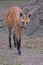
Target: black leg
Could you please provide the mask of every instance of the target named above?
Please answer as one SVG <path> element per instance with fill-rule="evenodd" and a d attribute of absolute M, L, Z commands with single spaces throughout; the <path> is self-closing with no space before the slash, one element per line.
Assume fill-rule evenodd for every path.
<path fill-rule="evenodd" d="M 9 48 L 11 48 L 11 33 L 9 33 Z"/>
<path fill-rule="evenodd" d="M 13 38 L 14 42 L 14 46 L 16 49 L 16 37 L 14 33 Z"/>
<path fill-rule="evenodd" d="M 21 55 L 20 46 L 21 48 L 21 39 L 19 39 L 19 42 L 17 39 L 17 46 L 18 54 Z"/>

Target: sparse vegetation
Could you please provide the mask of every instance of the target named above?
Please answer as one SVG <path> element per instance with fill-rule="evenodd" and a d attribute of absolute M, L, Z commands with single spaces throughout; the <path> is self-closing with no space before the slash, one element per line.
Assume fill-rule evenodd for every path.
<path fill-rule="evenodd" d="M 21 50 L 22 51 L 22 55 L 21 56 L 17 55 L 16 49 L 14 48 L 14 46 L 13 46 L 13 42 L 12 42 L 12 49 L 10 51 L 8 47 L 8 40 L 7 39 L 8 38 L 7 31 L 6 31 L 7 30 L 6 27 L 2 27 L 4 24 L 3 23 L 1 24 L 1 22 L 6 22 L 2 20 L 2 19 L 0 20 L 0 65 L 27 65 L 29 63 L 29 65 L 33 64 L 32 65 L 35 65 L 36 64 L 37 65 L 38 64 L 39 65 L 40 64 L 40 65 L 43 65 L 43 26 L 41 26 L 39 25 L 39 28 L 37 28 L 37 30 L 34 33 L 32 32 L 32 34 L 34 34 L 34 35 L 32 35 L 30 33 L 32 29 L 34 31 L 34 29 L 32 27 L 35 27 L 34 25 L 38 26 L 38 24 L 37 23 L 33 25 L 33 24 L 32 25 L 34 26 L 32 26 L 30 27 L 31 30 L 28 31 L 29 34 L 31 35 L 26 36 L 26 38 L 24 37 L 24 39 L 22 40 L 23 43 L 21 43 L 23 45 L 24 44 L 24 46 L 21 48 L 22 50 Z M 34 0 L 36 2 L 36 4 L 33 2 L 32 3 L 30 2 L 29 4 L 27 2 L 29 2 L 30 0 L 0 0 L 0 18 L 2 16 L 3 17 L 5 15 L 5 13 L 7 13 L 7 11 L 10 7 L 12 7 L 12 6 L 25 7 L 26 3 L 28 7 L 29 7 L 33 9 L 33 6 L 35 6 L 38 5 L 38 3 L 37 0 Z M 39 19 L 37 18 L 37 15 L 39 15 L 39 14 L 37 14 L 35 16 L 33 15 L 33 17 L 32 17 L 32 22 L 35 22 L 35 21 L 38 22 L 36 19 Z M 43 0 L 38 0 L 38 1 L 43 1 Z M 41 4 L 41 2 L 39 2 Z M 37 7 L 35 7 L 36 9 Z M 40 9 L 42 11 L 41 8 Z M 37 11 L 37 13 L 39 12 Z M 41 36 L 42 36 L 42 39 Z M 22 1 L 24 1 L 22 2 Z M 35 19 L 33 20 L 33 19 Z M 34 35 L 36 35 L 34 36 Z M 38 37 L 38 36 L 40 36 Z M 31 0 L 32 1 L 32 0 Z M 31 4 L 30 3 L 31 3 Z M 33 4 L 33 5 L 32 5 Z M 35 17 L 36 16 L 36 17 Z M 27 31 L 26 31 L 27 32 Z M 27 34 L 26 34 L 27 35 Z M 13 40 L 12 40 L 13 41 Z M 26 43 L 26 44 L 25 44 Z"/>
<path fill-rule="evenodd" d="M 2 64 L 5 65 L 11 65 L 9 64 Z"/>
<path fill-rule="evenodd" d="M 9 2 L 13 1 L 18 2 L 22 1 L 25 2 L 29 2 L 31 0 L 1 0 L 4 2 L 5 1 Z"/>
<path fill-rule="evenodd" d="M 0 60 L 4 58 L 4 55 L 0 55 Z"/>
<path fill-rule="evenodd" d="M 0 63 L 2 63 L 4 59 L 4 55 L 1 55 L 0 53 Z"/>
<path fill-rule="evenodd" d="M 34 47 L 27 45 L 26 44 L 26 48 L 28 48 L 34 50 L 43 50 L 43 48 Z"/>
<path fill-rule="evenodd" d="M 16 65 L 21 65 L 21 63 L 17 63 Z"/>
<path fill-rule="evenodd" d="M 33 37 L 33 35 L 31 35 L 30 34 L 29 39 L 32 39 Z"/>

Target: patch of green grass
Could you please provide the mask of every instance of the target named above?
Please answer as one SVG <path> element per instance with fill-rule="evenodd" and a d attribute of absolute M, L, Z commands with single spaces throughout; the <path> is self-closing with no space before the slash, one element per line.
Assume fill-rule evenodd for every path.
<path fill-rule="evenodd" d="M 21 65 L 21 63 L 17 63 L 16 65 Z"/>
<path fill-rule="evenodd" d="M 1 64 L 4 60 L 5 56 L 0 54 L 0 62 Z"/>
<path fill-rule="evenodd" d="M 29 2 L 31 0 L 22 0 L 25 2 Z"/>
<path fill-rule="evenodd" d="M 0 60 L 4 58 L 4 55 L 0 55 Z"/>
<path fill-rule="evenodd" d="M 27 3 L 31 0 L 1 0 L 2 5 L 8 3 L 9 5 L 13 3 L 18 4 L 23 3 L 21 2 L 26 3 Z"/>
<path fill-rule="evenodd" d="M 30 47 L 27 43 L 26 48 L 30 48 Z"/>
<path fill-rule="evenodd" d="M 43 48 L 41 48 L 29 46 L 29 43 L 28 45 L 27 43 L 26 48 L 29 48 L 35 50 L 43 50 Z"/>
<path fill-rule="evenodd" d="M 11 65 L 9 64 L 2 64 L 5 65 Z"/>
<path fill-rule="evenodd" d="M 33 35 L 31 35 L 30 34 L 29 39 L 32 39 L 33 37 Z"/>
<path fill-rule="evenodd" d="M 4 2 L 5 1 L 9 1 L 7 2 L 13 1 L 17 2 L 22 1 L 20 0 L 1 0 Z M 24 2 L 29 2 L 31 0 L 22 0 Z"/>
<path fill-rule="evenodd" d="M 40 48 L 32 47 L 33 50 L 42 50 Z"/>

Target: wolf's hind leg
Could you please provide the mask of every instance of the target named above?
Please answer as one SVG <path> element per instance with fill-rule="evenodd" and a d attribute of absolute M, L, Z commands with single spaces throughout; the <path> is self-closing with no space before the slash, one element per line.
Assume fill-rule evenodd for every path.
<path fill-rule="evenodd" d="M 17 44 L 16 45 L 17 40 L 16 42 L 16 36 L 17 35 L 13 34 L 14 45 L 15 49 Z"/>

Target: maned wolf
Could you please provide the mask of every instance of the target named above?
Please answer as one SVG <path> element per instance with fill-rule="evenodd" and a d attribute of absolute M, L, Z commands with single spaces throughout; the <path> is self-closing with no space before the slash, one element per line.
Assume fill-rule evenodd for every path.
<path fill-rule="evenodd" d="M 19 7 L 11 7 L 8 12 L 7 17 L 8 30 L 9 34 L 9 48 L 11 48 L 11 32 L 12 28 L 14 28 L 14 32 L 13 36 L 14 42 L 14 46 L 17 47 L 18 53 L 20 56 L 21 54 L 20 48 L 21 44 L 21 33 L 24 27 L 25 30 L 27 24 L 30 22 L 30 15 L 32 14 L 27 13 L 27 14 L 23 12 L 25 11 L 22 11 L 26 9 L 20 9 Z"/>

